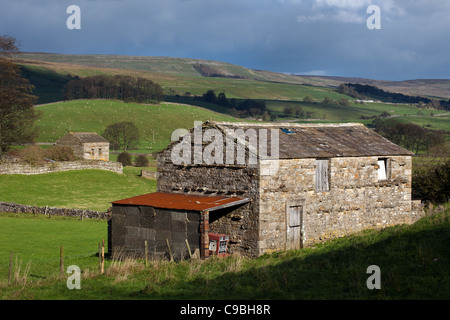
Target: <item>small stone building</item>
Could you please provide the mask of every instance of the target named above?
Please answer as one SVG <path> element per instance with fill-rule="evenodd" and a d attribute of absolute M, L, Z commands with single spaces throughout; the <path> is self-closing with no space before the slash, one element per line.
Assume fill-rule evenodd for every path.
<path fill-rule="evenodd" d="M 148 256 L 156 259 L 167 258 L 169 250 L 176 259 L 183 259 L 189 256 L 188 249 L 193 253 L 198 249 L 205 255 L 209 248 L 209 241 L 207 233 L 209 221 L 208 216 L 211 211 L 220 216 L 226 214 L 230 208 L 238 207 L 250 200 L 237 197 L 231 197 L 215 196 L 215 197 L 156 192 L 112 202 L 112 216 L 109 227 L 109 248 L 120 253 L 141 256 L 145 253 L 145 242 L 147 242 Z"/>
<path fill-rule="evenodd" d="M 148 205 L 132 199 L 113 203 L 112 220 L 112 250 L 125 246 L 130 250 L 139 246 L 133 244 L 134 239 L 140 243 L 162 228 L 170 229 L 174 221 L 184 221 L 187 231 L 197 228 L 197 233 L 184 234 L 194 243 L 197 236 L 202 258 L 208 257 L 208 233 L 229 235 L 228 252 L 233 253 L 237 252 L 252 257 L 280 250 L 295 249 L 370 228 L 380 228 L 392 225 L 415 222 L 420 216 L 411 209 L 411 189 L 412 153 L 394 144 L 361 124 L 212 123 L 207 122 L 186 132 L 157 155 L 158 170 L 157 193 L 145 196 L 153 199 Z M 219 210 L 179 208 L 171 201 L 164 201 L 166 206 L 161 212 L 156 209 L 161 195 L 177 197 L 201 197 L 198 203 L 220 200 L 230 201 L 230 205 Z M 147 226 L 149 215 L 155 220 L 155 225 Z M 126 233 L 114 234 L 114 226 Z M 196 227 L 188 227 L 188 221 L 195 221 Z"/>
<path fill-rule="evenodd" d="M 109 161 L 109 141 L 105 139 L 96 133 L 92 132 L 70 132 L 64 136 L 60 139 L 56 141 L 56 145 L 66 146 L 70 146 L 74 151 L 75 156 L 82 159 L 87 160 L 96 160 Z"/>

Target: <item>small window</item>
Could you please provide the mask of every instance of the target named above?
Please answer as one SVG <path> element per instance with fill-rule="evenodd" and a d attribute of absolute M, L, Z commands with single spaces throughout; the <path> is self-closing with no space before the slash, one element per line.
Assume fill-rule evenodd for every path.
<path fill-rule="evenodd" d="M 290 206 L 289 209 L 289 227 L 300 227 L 301 225 L 302 216 L 303 206 Z"/>
<path fill-rule="evenodd" d="M 378 165 L 378 181 L 390 179 L 389 178 L 389 159 L 385 158 L 380 158 L 377 163 Z"/>
<path fill-rule="evenodd" d="M 315 177 L 316 191 L 328 191 L 329 189 L 329 160 L 327 159 L 325 160 L 316 160 L 316 173 Z"/>
<path fill-rule="evenodd" d="M 99 148 L 98 151 L 99 156 L 103 155 L 102 154 L 102 148 Z"/>
<path fill-rule="evenodd" d="M 94 156 L 95 154 L 95 149 L 91 149 L 91 155 Z"/>

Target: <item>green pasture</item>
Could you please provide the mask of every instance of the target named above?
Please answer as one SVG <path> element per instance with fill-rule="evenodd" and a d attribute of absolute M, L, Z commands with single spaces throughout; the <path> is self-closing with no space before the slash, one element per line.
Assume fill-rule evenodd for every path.
<path fill-rule="evenodd" d="M 223 258 L 211 258 L 207 261 L 187 260 L 177 262 L 161 261 L 150 261 L 146 267 L 144 261 L 127 259 L 122 261 L 106 258 L 105 273 L 99 274 L 97 252 L 98 244 L 106 235 L 106 223 L 97 221 L 39 217 L 0 214 L 0 299 L 97 300 L 162 300 L 166 299 L 189 300 L 256 300 L 336 300 L 446 300 L 450 298 L 449 256 L 450 222 L 448 206 L 446 211 L 423 218 L 414 224 L 389 227 L 382 230 L 369 230 L 304 249 L 280 252 L 251 259 L 238 256 Z M 79 266 L 82 272 L 80 290 L 69 290 L 66 285 L 67 275 L 59 279 L 59 257 L 61 244 L 64 249 L 64 267 L 74 264 Z M 368 267 L 374 265 L 380 268 L 381 289 L 369 289 L 366 284 L 372 274 L 367 272 Z M 12 249 L 19 261 L 13 268 L 14 273 L 20 266 L 19 275 L 9 286 L 7 282 L 9 254 Z M 24 270 L 28 263 L 30 269 Z"/>
<path fill-rule="evenodd" d="M 8 202 L 12 202 L 34 206 L 68 208 L 88 209 L 100 211 L 105 211 L 111 206 L 111 202 L 117 200 L 156 191 L 156 180 L 143 178 L 138 176 L 139 169 L 133 168 L 125 168 L 123 174 L 100 170 L 80 170 L 34 175 L 0 175 L 0 201 Z"/>
<path fill-rule="evenodd" d="M 10 255 L 12 250 L 12 270 L 11 281 L 23 285 L 51 279 L 58 279 L 60 266 L 61 245 L 63 250 L 64 272 L 69 265 L 77 265 L 84 270 L 98 271 L 98 259 L 96 255 L 98 251 L 98 245 L 104 238 L 107 244 L 107 224 L 106 220 L 86 219 L 81 220 L 73 218 L 54 216 L 50 217 L 42 215 L 3 213 L 0 217 L 0 292 L 5 288 L 9 275 L 9 267 Z M 0 294 L 0 299 L 4 298 Z"/>
<path fill-rule="evenodd" d="M 54 142 L 69 132 L 84 131 L 102 134 L 107 125 L 123 121 L 132 121 L 139 129 L 141 137 L 138 152 L 149 153 L 158 151 L 166 147 L 170 141 L 172 132 L 179 128 L 191 129 L 194 125 L 194 121 L 205 121 L 209 120 L 222 121 L 237 121 L 234 118 L 205 109 L 193 106 L 168 103 L 162 103 L 158 105 L 148 105 L 110 100 L 73 100 L 36 106 L 36 109 L 42 112 L 42 116 L 37 122 L 39 129 L 39 142 Z"/>
<path fill-rule="evenodd" d="M 337 104 L 326 104 L 322 102 L 283 101 L 270 100 L 265 103 L 267 107 L 272 113 L 280 115 L 278 121 L 282 121 L 286 119 L 283 111 L 285 107 L 290 106 L 297 108 L 302 108 L 304 112 L 312 112 L 311 119 L 299 119 L 299 121 L 320 122 L 358 122 L 366 124 L 370 124 L 374 119 L 362 119 L 362 117 L 368 117 L 379 116 L 385 112 L 389 113 L 390 117 L 394 118 L 401 122 L 409 122 L 437 130 L 450 130 L 450 113 L 442 110 L 425 110 L 412 105 L 376 103 L 366 103 L 362 104 L 350 102 L 348 107 Z M 291 116 L 290 119 L 296 119 Z"/>

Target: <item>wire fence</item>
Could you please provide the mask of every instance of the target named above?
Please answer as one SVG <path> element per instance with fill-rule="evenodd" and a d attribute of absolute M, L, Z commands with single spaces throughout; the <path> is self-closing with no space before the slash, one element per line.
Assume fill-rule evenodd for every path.
<path fill-rule="evenodd" d="M 78 252 L 75 254 L 64 254 L 64 248 L 61 244 L 60 249 L 59 256 L 55 256 L 54 258 L 38 259 L 34 257 L 30 257 L 24 261 L 26 254 L 19 252 L 15 254 L 13 250 L 9 251 L 8 260 L 4 259 L 0 260 L 0 269 L 2 272 L 0 275 L 0 282 L 7 279 L 7 283 L 11 285 L 13 274 L 16 278 L 22 267 L 22 263 L 25 263 L 27 271 L 23 271 L 22 277 L 32 276 L 39 278 L 44 278 L 47 276 L 59 273 L 61 277 L 65 272 L 64 266 L 72 263 L 80 259 L 89 258 L 98 255 L 98 267 L 100 272 L 104 273 L 105 251 L 105 242 L 103 238 L 102 240 L 98 245 L 98 251 L 92 251 Z M 95 265 L 97 261 L 93 260 L 88 262 L 86 260 L 83 264 L 87 263 L 91 266 Z M 30 273 L 31 266 L 41 265 L 37 270 L 33 270 L 33 273 Z M 59 270 L 57 267 L 59 264 Z"/>

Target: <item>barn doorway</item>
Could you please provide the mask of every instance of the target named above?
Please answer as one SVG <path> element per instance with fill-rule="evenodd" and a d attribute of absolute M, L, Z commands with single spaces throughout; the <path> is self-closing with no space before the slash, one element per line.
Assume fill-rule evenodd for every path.
<path fill-rule="evenodd" d="M 295 250 L 298 249 L 303 248 L 304 235 L 303 230 L 303 212 L 304 204 L 302 203 L 300 204 L 289 204 L 287 207 L 287 249 Z"/>

